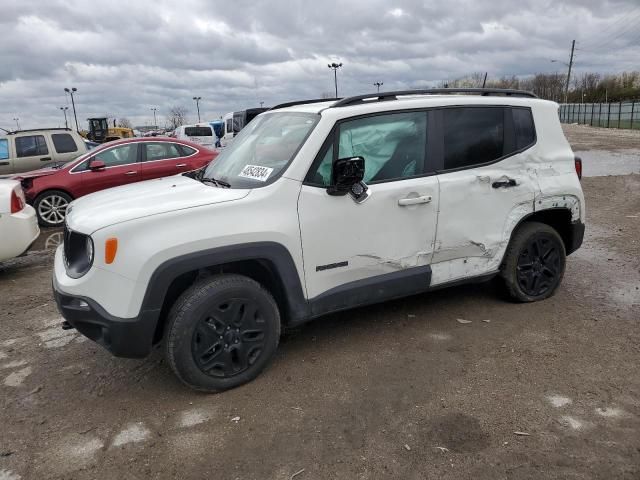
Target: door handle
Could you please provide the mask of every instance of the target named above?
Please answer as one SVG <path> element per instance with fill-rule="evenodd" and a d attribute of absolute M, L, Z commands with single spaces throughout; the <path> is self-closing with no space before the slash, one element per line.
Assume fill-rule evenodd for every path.
<path fill-rule="evenodd" d="M 424 195 L 425 196 L 403 198 L 398 200 L 398 206 L 408 206 L 412 205 L 430 203 L 432 200 L 432 196 Z"/>
<path fill-rule="evenodd" d="M 128 176 L 135 175 L 138 173 L 136 171 L 129 171 L 124 174 Z"/>
<path fill-rule="evenodd" d="M 10 165 L 10 162 L 0 162 L 0 166 L 5 166 Z"/>
<path fill-rule="evenodd" d="M 512 187 L 517 186 L 516 180 L 512 179 L 508 179 L 508 180 L 497 181 L 492 183 L 492 187 L 495 188 L 508 188 Z"/>
<path fill-rule="evenodd" d="M 176 167 L 178 168 L 182 168 L 187 167 L 187 164 L 181 163 L 183 164 L 177 164 Z"/>
<path fill-rule="evenodd" d="M 51 157 L 43 157 L 45 158 L 41 158 L 40 161 L 44 162 L 47 161 L 51 161 Z"/>

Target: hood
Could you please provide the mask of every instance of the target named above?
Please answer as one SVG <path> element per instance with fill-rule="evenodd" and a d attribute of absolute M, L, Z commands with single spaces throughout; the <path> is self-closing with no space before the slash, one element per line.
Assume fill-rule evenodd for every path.
<path fill-rule="evenodd" d="M 67 212 L 66 222 L 70 229 L 87 234 L 92 233 L 101 228 L 139 218 L 180 210 L 241 199 L 249 194 L 250 189 L 226 189 L 204 184 L 188 177 L 178 175 L 159 179 L 146 181 L 100 191 L 80 198 L 71 203 Z"/>
<path fill-rule="evenodd" d="M 43 168 L 35 170 L 18 174 L 11 177 L 12 179 L 19 180 L 41 177 L 51 175 L 61 171 L 61 169 L 51 168 Z"/>

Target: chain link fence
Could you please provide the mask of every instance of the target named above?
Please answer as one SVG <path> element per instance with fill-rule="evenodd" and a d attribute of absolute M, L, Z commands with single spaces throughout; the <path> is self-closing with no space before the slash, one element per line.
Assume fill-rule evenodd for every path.
<path fill-rule="evenodd" d="M 632 101 L 628 102 L 606 103 L 589 103 L 561 104 L 559 113 L 561 123 L 575 123 L 607 128 L 634 129 L 640 129 L 640 101 Z"/>

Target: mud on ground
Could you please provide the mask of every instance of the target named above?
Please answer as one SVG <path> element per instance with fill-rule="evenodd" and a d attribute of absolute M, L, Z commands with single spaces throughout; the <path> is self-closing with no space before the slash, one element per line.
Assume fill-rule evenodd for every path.
<path fill-rule="evenodd" d="M 276 360 L 255 382 L 219 395 L 202 395 L 187 390 L 175 379 L 158 353 L 143 361 L 117 359 L 73 331 L 62 331 L 50 290 L 51 254 L 43 241 L 33 254 L 0 266 L 0 479 L 190 478 L 263 479 L 308 479 L 400 478 L 479 479 L 640 479 L 640 203 L 640 175 L 583 179 L 588 211 L 587 237 L 583 248 L 569 258 L 564 282 L 557 295 L 547 301 L 524 305 L 505 302 L 494 283 L 464 286 L 334 315 L 310 323 L 283 338 Z"/>

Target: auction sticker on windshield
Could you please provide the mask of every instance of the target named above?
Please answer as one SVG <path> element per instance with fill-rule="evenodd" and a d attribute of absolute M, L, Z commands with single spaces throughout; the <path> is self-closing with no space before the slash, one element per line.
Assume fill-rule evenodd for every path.
<path fill-rule="evenodd" d="M 246 165 L 238 175 L 238 176 L 264 182 L 268 179 L 270 175 L 273 171 L 273 168 L 251 165 Z"/>

